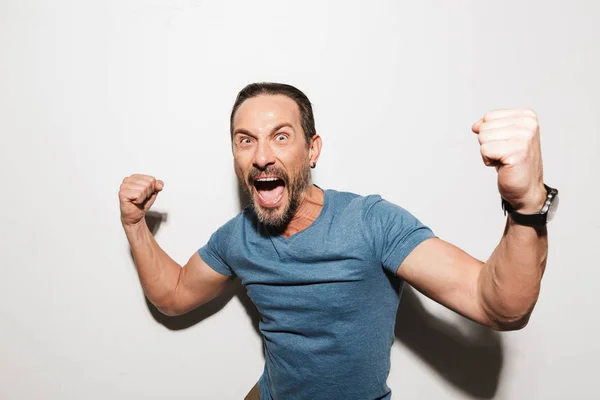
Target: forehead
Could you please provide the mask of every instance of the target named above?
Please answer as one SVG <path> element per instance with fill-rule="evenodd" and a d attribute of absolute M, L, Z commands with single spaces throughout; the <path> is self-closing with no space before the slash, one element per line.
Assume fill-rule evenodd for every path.
<path fill-rule="evenodd" d="M 298 106 L 295 101 L 288 97 L 283 95 L 260 95 L 255 97 L 245 100 L 239 107 L 234 116 L 233 123 L 234 130 L 240 128 L 256 130 L 268 129 L 270 126 L 284 122 L 290 123 L 295 126 L 300 126 L 300 114 Z"/>

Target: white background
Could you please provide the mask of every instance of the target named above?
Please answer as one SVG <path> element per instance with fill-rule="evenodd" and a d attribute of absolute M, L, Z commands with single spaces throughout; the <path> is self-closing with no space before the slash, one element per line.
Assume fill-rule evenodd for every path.
<path fill-rule="evenodd" d="M 402 302 L 389 382 L 397 399 L 599 399 L 598 377 L 600 327 L 598 312 L 600 221 L 598 210 L 600 101 L 600 8 L 595 1 L 525 1 L 213 2 L 175 0 L 47 1 L 0 1 L 0 398 L 7 399 L 241 399 L 257 380 L 263 369 L 262 343 L 253 325 L 251 306 L 239 287 L 213 303 L 177 320 L 159 315 L 144 299 L 119 220 L 117 192 L 122 178 L 133 173 L 152 174 L 166 182 L 154 209 L 166 216 L 156 236 L 161 245 L 178 263 L 185 263 L 212 232 L 240 210 L 228 136 L 228 116 L 237 92 L 247 83 L 264 80 L 291 83 L 305 92 L 314 104 L 316 125 L 325 145 L 313 180 L 322 187 L 367 194 L 378 193 L 409 210 L 442 237 L 485 261 L 499 240 L 504 226 L 494 170 L 483 166 L 471 124 L 492 108 L 533 107 L 540 116 L 546 182 L 561 191 L 561 206 L 550 228 L 550 255 L 540 298 L 530 323 L 523 331 L 494 334 L 409 291 Z"/>

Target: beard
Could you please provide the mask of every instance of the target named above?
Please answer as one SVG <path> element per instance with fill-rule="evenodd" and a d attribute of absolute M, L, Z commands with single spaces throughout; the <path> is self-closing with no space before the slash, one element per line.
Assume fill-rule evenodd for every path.
<path fill-rule="evenodd" d="M 304 192 L 310 183 L 310 167 L 307 160 L 305 161 L 298 173 L 292 176 L 288 175 L 284 169 L 271 165 L 263 170 L 253 167 L 249 170 L 246 180 L 236 168 L 236 174 L 240 184 L 250 199 L 252 208 L 260 223 L 264 225 L 268 231 L 283 232 L 292 219 L 301 202 Z M 256 199 L 256 179 L 261 175 L 273 175 L 278 177 L 284 186 L 284 191 L 287 191 L 287 201 L 279 206 L 270 208 L 262 206 Z"/>

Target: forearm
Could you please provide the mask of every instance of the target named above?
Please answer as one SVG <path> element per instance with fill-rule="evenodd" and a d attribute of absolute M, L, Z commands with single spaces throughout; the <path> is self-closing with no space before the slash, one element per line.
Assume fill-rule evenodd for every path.
<path fill-rule="evenodd" d="M 522 327 L 526 324 L 539 295 L 541 281 L 546 264 L 548 245 L 546 228 L 534 228 L 515 224 L 509 217 L 504 234 L 499 244 L 481 271 L 478 283 L 479 299 L 483 309 L 490 320 L 491 325 L 499 329 L 517 329 Z"/>
<path fill-rule="evenodd" d="M 133 254 L 134 260 L 142 287 L 145 294 L 151 302 L 159 308 L 164 308 L 169 307 L 179 279 L 179 275 L 181 271 L 181 267 L 166 254 L 160 247 L 154 238 L 143 218 L 137 225 L 123 225 L 127 237 Z"/>

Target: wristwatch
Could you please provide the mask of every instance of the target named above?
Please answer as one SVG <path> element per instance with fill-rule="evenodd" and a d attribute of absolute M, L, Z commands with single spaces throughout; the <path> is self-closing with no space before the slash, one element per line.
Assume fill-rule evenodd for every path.
<path fill-rule="evenodd" d="M 549 186 L 544 184 L 547 194 L 546 199 L 541 209 L 537 213 L 531 214 L 523 214 L 516 212 L 512 206 L 507 201 L 502 198 L 502 207 L 504 211 L 504 216 L 508 213 L 513 221 L 517 224 L 534 227 L 544 227 L 548 222 L 552 220 L 556 212 L 559 203 L 558 194 L 558 190 Z"/>

